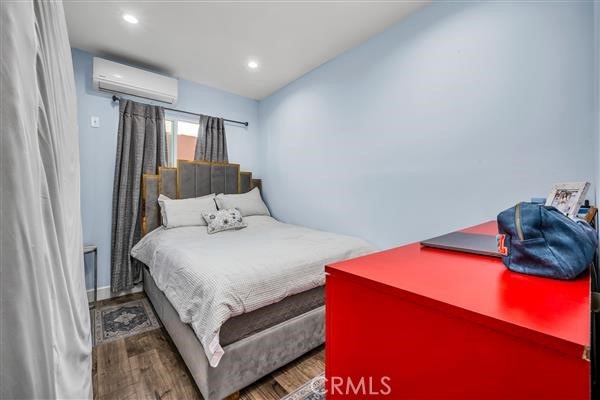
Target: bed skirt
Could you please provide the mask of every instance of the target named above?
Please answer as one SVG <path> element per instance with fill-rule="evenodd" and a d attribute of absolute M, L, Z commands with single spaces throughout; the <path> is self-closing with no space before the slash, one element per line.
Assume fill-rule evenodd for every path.
<path fill-rule="evenodd" d="M 324 343 L 325 334 L 325 306 L 319 307 L 274 326 L 261 331 L 224 347 L 225 353 L 217 367 L 210 367 L 203 349 L 191 327 L 181 321 L 176 311 L 163 293 L 156 285 L 147 268 L 144 268 L 144 289 L 162 322 L 182 357 L 205 400 L 219 400 L 243 388 Z"/>

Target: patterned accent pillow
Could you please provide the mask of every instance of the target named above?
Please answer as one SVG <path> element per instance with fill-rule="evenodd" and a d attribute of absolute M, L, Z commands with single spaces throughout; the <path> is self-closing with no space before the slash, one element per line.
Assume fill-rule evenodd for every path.
<path fill-rule="evenodd" d="M 243 220 L 240 211 L 234 208 L 215 211 L 203 211 L 202 216 L 206 221 L 208 226 L 207 231 L 210 234 L 228 230 L 236 230 L 247 227 L 247 224 Z"/>

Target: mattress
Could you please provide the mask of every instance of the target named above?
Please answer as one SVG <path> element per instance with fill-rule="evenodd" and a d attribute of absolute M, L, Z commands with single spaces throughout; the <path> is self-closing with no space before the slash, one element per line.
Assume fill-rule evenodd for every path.
<path fill-rule="evenodd" d="M 238 316 L 229 319 L 222 325 L 220 333 L 220 344 L 223 347 L 259 332 L 324 305 L 324 286 L 320 286 L 285 298 L 278 302 Z"/>
<path fill-rule="evenodd" d="M 276 303 L 261 308 L 254 311 L 231 318 L 222 325 L 220 335 L 220 343 L 222 347 L 231 344 L 293 318 L 320 307 L 325 304 L 325 289 L 323 285 L 288 297 Z M 150 274 L 146 265 L 145 270 L 144 279 L 153 279 Z M 156 282 L 152 282 L 151 288 L 160 291 L 156 286 Z"/>
<path fill-rule="evenodd" d="M 160 227 L 146 235 L 132 250 L 131 255 L 147 265 L 156 285 L 165 295 L 184 323 L 190 324 L 201 343 L 211 366 L 216 367 L 224 353 L 220 336 L 225 325 L 229 322 L 232 330 L 223 333 L 235 332 L 226 338 L 225 343 L 264 328 L 257 322 L 274 323 L 285 317 L 289 303 L 285 301 L 277 313 L 264 310 L 254 318 L 248 317 L 244 322 L 237 322 L 234 318 L 283 301 L 287 298 L 323 286 L 325 281 L 324 265 L 369 253 L 375 249 L 366 242 L 357 238 L 320 231 L 283 223 L 267 216 L 251 216 L 244 219 L 248 226 L 240 230 L 208 234 L 205 226 L 190 226 L 168 229 Z M 236 332 L 246 325 L 246 332 Z M 305 305 L 298 310 L 304 310 L 309 306 Z M 313 299 L 306 304 L 315 304 Z"/>

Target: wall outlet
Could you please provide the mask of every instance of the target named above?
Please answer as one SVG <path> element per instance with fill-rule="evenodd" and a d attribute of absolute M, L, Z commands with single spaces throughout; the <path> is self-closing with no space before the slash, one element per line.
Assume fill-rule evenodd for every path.
<path fill-rule="evenodd" d="M 97 116 L 91 116 L 90 123 L 91 127 L 97 128 L 100 127 L 100 118 Z"/>

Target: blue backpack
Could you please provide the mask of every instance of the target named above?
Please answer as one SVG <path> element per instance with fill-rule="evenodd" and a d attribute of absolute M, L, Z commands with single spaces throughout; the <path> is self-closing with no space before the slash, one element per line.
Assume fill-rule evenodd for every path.
<path fill-rule="evenodd" d="M 573 279 L 586 270 L 593 260 L 598 243 L 598 237 L 596 231 L 586 222 L 582 220 L 572 220 L 553 207 L 523 202 L 500 213 L 497 217 L 499 234 L 498 239 L 498 250 L 506 267 L 513 271 L 528 274 L 559 279 Z"/>

